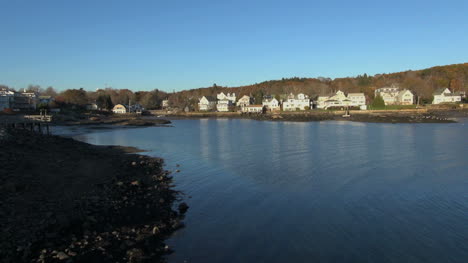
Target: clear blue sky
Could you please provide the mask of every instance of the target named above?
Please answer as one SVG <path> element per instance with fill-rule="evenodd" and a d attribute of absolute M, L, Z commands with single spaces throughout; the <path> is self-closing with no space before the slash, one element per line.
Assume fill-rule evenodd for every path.
<path fill-rule="evenodd" d="M 104 87 L 105 83 L 115 88 L 127 88 L 135 90 L 150 90 L 156 88 L 168 91 L 205 87 L 213 84 L 233 86 L 243 85 L 286 77 L 345 77 L 366 73 L 370 74 L 385 73 L 449 64 L 468 62 L 468 1 L 397 0 L 389 1 L 270 1 L 239 0 L 233 1 L 211 0 L 183 1 L 177 0 L 160 1 L 73 0 L 0 0 L 0 83 L 19 88 L 32 84 L 55 87 L 59 90 L 82 87 L 89 90 Z"/>

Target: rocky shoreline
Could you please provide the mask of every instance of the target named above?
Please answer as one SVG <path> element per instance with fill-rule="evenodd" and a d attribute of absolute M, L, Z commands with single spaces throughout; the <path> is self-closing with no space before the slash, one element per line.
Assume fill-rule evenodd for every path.
<path fill-rule="evenodd" d="M 457 118 L 464 118 L 468 117 L 468 109 L 462 110 L 429 110 L 419 111 L 415 110 L 411 111 L 359 111 L 351 112 L 350 117 L 343 117 L 345 111 L 317 111 L 289 112 L 258 114 L 222 113 L 212 112 L 192 114 L 178 114 L 166 115 L 170 120 L 183 119 L 216 118 L 225 118 L 248 119 L 263 121 L 288 121 L 299 122 L 322 121 L 349 121 L 375 123 L 455 123 Z"/>
<path fill-rule="evenodd" d="M 39 135 L 23 130 L 2 128 L 0 135 L 0 159 L 4 165 L 0 169 L 0 176 L 2 181 L 0 195 L 0 224 L 1 228 L 0 247 L 0 257 L 3 262 L 164 262 L 164 256 L 172 251 L 164 242 L 169 235 L 183 226 L 183 219 L 188 207 L 181 199 L 182 194 L 174 190 L 170 172 L 163 169 L 163 160 L 129 153 L 138 149 L 101 146 L 95 146 L 64 137 Z"/>

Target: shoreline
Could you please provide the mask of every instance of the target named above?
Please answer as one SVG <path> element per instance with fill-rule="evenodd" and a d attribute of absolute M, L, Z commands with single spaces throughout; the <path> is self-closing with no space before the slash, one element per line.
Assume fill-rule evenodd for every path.
<path fill-rule="evenodd" d="M 170 172 L 163 169 L 163 159 L 134 154 L 143 151 L 134 147 L 116 146 L 96 146 L 65 137 L 40 135 L 17 129 L 4 129 L 0 135 L 0 158 L 6 165 L 0 168 L 2 182 L 0 196 L 0 223 L 2 227 L 0 241 L 0 258 L 5 262 L 117 262 L 137 262 L 141 261 L 164 262 L 164 256 L 172 251 L 164 242 L 172 233 L 183 226 L 183 219 L 188 206 L 182 202 L 182 194 L 174 189 Z"/>
<path fill-rule="evenodd" d="M 468 109 L 448 110 L 436 110 L 418 109 L 416 110 L 384 110 L 350 111 L 350 117 L 343 117 L 346 111 L 314 111 L 292 112 L 281 112 L 273 113 L 269 112 L 265 114 L 244 114 L 236 112 L 197 112 L 170 114 L 164 116 L 172 120 L 183 119 L 217 118 L 250 119 L 261 121 L 294 121 L 299 122 L 322 121 L 348 121 L 374 123 L 457 123 L 456 118 L 461 118 L 468 117 Z"/>

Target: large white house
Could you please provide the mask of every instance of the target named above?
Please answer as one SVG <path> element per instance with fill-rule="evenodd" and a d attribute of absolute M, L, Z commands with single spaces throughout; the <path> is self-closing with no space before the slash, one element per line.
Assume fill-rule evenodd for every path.
<path fill-rule="evenodd" d="M 201 111 L 206 111 L 213 110 L 216 106 L 216 100 L 214 97 L 210 96 L 203 96 L 200 100 L 198 104 L 200 112 Z"/>
<path fill-rule="evenodd" d="M 364 93 L 349 93 L 347 97 L 344 92 L 338 90 L 335 95 L 329 96 L 319 96 L 317 100 L 317 108 L 324 109 L 331 107 L 339 107 L 354 106 L 362 108 L 360 109 L 365 109 L 366 103 L 366 99 Z"/>
<path fill-rule="evenodd" d="M 217 111 L 222 112 L 228 112 L 230 107 L 231 106 L 233 105 L 231 101 L 227 99 L 220 99 L 222 100 L 218 100 L 216 107 L 217 107 Z"/>
<path fill-rule="evenodd" d="M 414 95 L 408 90 L 401 90 L 399 86 L 397 84 L 393 84 L 389 87 L 385 87 L 381 88 L 375 90 L 375 97 L 380 96 L 383 100 L 386 106 L 387 105 L 410 105 L 414 103 Z"/>
<path fill-rule="evenodd" d="M 279 111 L 280 109 L 280 104 L 278 100 L 276 98 L 272 97 L 268 97 L 263 99 L 262 104 L 264 106 L 270 111 Z"/>
<path fill-rule="evenodd" d="M 397 99 L 397 103 L 401 105 L 410 105 L 414 104 L 414 96 L 412 92 L 408 90 L 403 90 L 399 92 L 396 99 Z"/>
<path fill-rule="evenodd" d="M 226 100 L 224 99 L 230 100 L 232 104 L 235 104 L 236 102 L 236 94 L 234 93 L 229 93 L 225 94 L 222 92 L 218 94 L 217 95 L 217 100 Z"/>
<path fill-rule="evenodd" d="M 461 102 L 461 95 L 457 92 L 458 93 L 453 93 L 447 88 L 440 88 L 442 89 L 437 89 L 433 94 L 434 97 L 433 104 L 450 103 L 454 103 Z"/>
<path fill-rule="evenodd" d="M 308 107 L 310 110 L 310 100 L 308 96 L 302 93 L 300 93 L 296 96 L 291 93 L 288 97 L 283 103 L 283 111 L 285 111 L 306 110 Z"/>
<path fill-rule="evenodd" d="M 250 105 L 252 102 L 252 100 L 250 96 L 245 95 L 239 99 L 236 104 L 237 106 L 242 108 L 243 107 Z"/>

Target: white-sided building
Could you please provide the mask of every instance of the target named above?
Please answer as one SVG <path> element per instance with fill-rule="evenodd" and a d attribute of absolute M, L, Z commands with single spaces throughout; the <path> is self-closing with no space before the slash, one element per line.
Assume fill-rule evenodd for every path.
<path fill-rule="evenodd" d="M 246 106 L 242 108 L 242 112 L 249 113 L 262 113 L 263 111 L 263 105 L 250 105 Z"/>
<path fill-rule="evenodd" d="M 216 104 L 217 111 L 222 112 L 228 112 L 230 107 L 233 105 L 231 101 L 227 99 L 217 100 L 217 106 Z"/>
<path fill-rule="evenodd" d="M 433 94 L 434 97 L 433 104 L 450 103 L 456 103 L 461 102 L 461 95 L 458 93 L 453 93 L 447 88 L 443 88 L 441 89 L 437 89 Z"/>
<path fill-rule="evenodd" d="M 380 96 L 383 100 L 386 106 L 387 105 L 412 105 L 414 102 L 414 96 L 411 91 L 407 90 L 401 90 L 399 86 L 397 84 L 393 84 L 389 87 L 385 87 L 381 88 L 375 90 L 375 97 Z"/>
<path fill-rule="evenodd" d="M 126 105 L 120 104 L 118 104 L 113 107 L 112 112 L 116 114 L 124 114 L 128 112 L 128 107 Z"/>
<path fill-rule="evenodd" d="M 164 110 L 165 109 L 169 107 L 169 100 L 167 99 L 163 100 L 162 101 L 161 106 Z"/>
<path fill-rule="evenodd" d="M 222 92 L 218 94 L 217 95 L 217 100 L 226 100 L 224 99 L 230 100 L 233 105 L 236 103 L 236 94 L 234 93 L 228 93 L 226 94 Z"/>
<path fill-rule="evenodd" d="M 264 98 L 262 102 L 262 105 L 266 107 L 267 110 L 272 111 L 278 111 L 282 108 L 280 108 L 280 104 L 278 100 L 276 98 L 272 97 L 270 98 Z"/>
<path fill-rule="evenodd" d="M 201 111 L 207 111 L 215 109 L 216 105 L 216 100 L 214 97 L 210 96 L 203 96 L 200 100 L 198 104 L 200 112 Z"/>
<path fill-rule="evenodd" d="M 350 106 L 359 106 L 366 105 L 366 99 L 364 93 L 349 93 L 347 97 L 347 98 L 350 102 Z"/>
<path fill-rule="evenodd" d="M 306 110 L 308 107 L 310 110 L 310 100 L 308 96 L 302 93 L 300 93 L 296 96 L 291 93 L 285 101 L 283 101 L 283 111 L 285 111 Z"/>
<path fill-rule="evenodd" d="M 342 107 L 351 106 L 360 107 L 361 109 L 365 109 L 366 103 L 366 99 L 364 93 L 349 93 L 347 97 L 344 92 L 338 90 L 335 95 L 329 96 L 319 96 L 317 102 L 317 108 L 322 109 L 326 109 L 330 107 Z"/>
<path fill-rule="evenodd" d="M 252 102 L 252 98 L 249 96 L 245 95 L 239 99 L 236 104 L 237 106 L 242 108 L 251 104 Z"/>
<path fill-rule="evenodd" d="M 408 90 L 402 90 L 397 94 L 397 98 L 396 99 L 398 104 L 401 105 L 410 105 L 414 104 L 414 96 L 412 92 Z"/>

